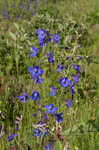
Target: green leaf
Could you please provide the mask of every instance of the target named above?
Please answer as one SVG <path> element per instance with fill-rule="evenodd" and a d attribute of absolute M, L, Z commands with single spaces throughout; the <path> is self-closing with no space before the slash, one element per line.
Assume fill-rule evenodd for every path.
<path fill-rule="evenodd" d="M 64 131 L 64 135 L 67 134 L 69 134 L 71 132 L 75 132 L 78 128 L 79 130 L 80 125 L 81 126 L 85 127 L 86 125 L 86 123 L 84 122 L 82 122 L 76 125 L 71 128 L 67 129 L 69 130 Z"/>
<path fill-rule="evenodd" d="M 15 42 L 16 40 L 16 35 L 14 33 L 10 32 L 9 31 L 9 35 Z"/>
<path fill-rule="evenodd" d="M 56 150 L 63 150 L 61 142 L 58 140 L 56 143 Z"/>
<path fill-rule="evenodd" d="M 15 23 L 14 24 L 18 31 L 20 29 L 19 25 Z"/>

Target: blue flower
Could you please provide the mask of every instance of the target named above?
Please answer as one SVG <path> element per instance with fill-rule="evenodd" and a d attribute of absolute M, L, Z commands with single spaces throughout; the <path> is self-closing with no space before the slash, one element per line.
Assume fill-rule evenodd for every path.
<path fill-rule="evenodd" d="M 53 104 L 48 104 L 50 105 L 45 105 L 46 111 L 47 109 L 46 113 L 51 113 L 53 115 L 56 113 L 54 112 L 58 110 L 58 108 L 53 106 Z"/>
<path fill-rule="evenodd" d="M 53 35 L 53 36 L 52 39 L 53 37 L 53 41 L 56 45 L 57 44 L 59 40 L 59 36 L 56 34 L 57 35 Z"/>
<path fill-rule="evenodd" d="M 70 99 L 71 100 L 68 100 L 66 105 L 69 109 L 71 107 L 71 103 L 72 99 Z"/>
<path fill-rule="evenodd" d="M 68 56 L 66 56 L 65 60 L 67 60 L 71 57 Z"/>
<path fill-rule="evenodd" d="M 58 108 L 57 107 L 53 107 L 51 111 L 51 114 L 54 115 L 55 113 L 56 110 L 57 112 Z"/>
<path fill-rule="evenodd" d="M 39 77 L 43 72 L 44 71 L 37 66 L 32 67 L 34 68 L 30 67 L 28 67 L 28 72 L 30 72 L 31 78 L 32 79 L 34 80 L 34 77 Z"/>
<path fill-rule="evenodd" d="M 53 104 L 48 104 L 50 105 L 45 105 L 46 111 L 47 109 L 46 113 L 50 113 L 53 107 Z"/>
<path fill-rule="evenodd" d="M 80 70 L 80 66 L 78 65 L 76 65 L 72 64 L 73 68 L 75 71 L 79 71 Z"/>
<path fill-rule="evenodd" d="M 56 89 L 58 88 L 52 88 L 54 87 L 50 86 L 50 91 L 49 96 L 53 96 L 56 95 Z"/>
<path fill-rule="evenodd" d="M 52 150 L 51 145 L 50 143 L 44 147 L 45 149 L 46 150 Z"/>
<path fill-rule="evenodd" d="M 52 54 L 54 53 L 52 52 L 51 51 L 48 55 L 48 62 L 53 63 L 54 62 Z"/>
<path fill-rule="evenodd" d="M 39 137 L 41 137 L 39 136 L 43 133 L 42 132 L 39 128 L 36 128 L 33 133 L 34 133 L 34 136 Z"/>
<path fill-rule="evenodd" d="M 48 128 L 46 126 L 46 128 L 42 126 L 43 127 L 39 127 L 43 130 L 45 130 L 44 132 L 43 139 L 47 134 L 48 136 Z M 40 121 L 36 124 L 41 125 L 43 125 L 46 124 L 42 121 Z"/>
<path fill-rule="evenodd" d="M 58 80 L 58 81 L 62 87 L 67 87 L 72 84 L 72 81 L 70 79 L 69 81 L 67 77 L 64 77 Z"/>
<path fill-rule="evenodd" d="M 62 72 L 64 68 L 63 65 L 57 65 L 57 72 Z"/>
<path fill-rule="evenodd" d="M 45 30 L 43 29 L 40 29 L 36 30 L 37 35 L 38 34 L 37 38 L 43 40 L 45 38 L 47 34 Z"/>
<path fill-rule="evenodd" d="M 39 84 L 41 84 L 43 80 L 42 78 L 39 77 L 41 76 L 37 77 L 34 83 L 35 84 L 41 83 Z"/>
<path fill-rule="evenodd" d="M 39 100 L 39 92 L 38 91 L 34 91 L 32 94 L 31 96 L 30 94 L 30 98 L 35 102 L 37 100 Z"/>
<path fill-rule="evenodd" d="M 24 91 L 22 96 L 17 96 L 17 98 L 19 98 L 21 102 L 26 102 L 28 99 L 28 97 L 26 93 Z"/>
<path fill-rule="evenodd" d="M 59 112 L 61 113 L 55 114 L 56 119 L 58 123 L 62 122 L 63 118 L 62 116 L 63 112 Z"/>
<path fill-rule="evenodd" d="M 74 85 L 70 86 L 69 85 L 70 92 L 73 96 L 75 92 L 74 89 Z"/>
<path fill-rule="evenodd" d="M 43 119 L 47 121 L 48 121 L 48 119 L 46 113 L 42 112 L 41 112 L 43 115 Z"/>
<path fill-rule="evenodd" d="M 81 56 L 77 56 L 77 58 L 81 60 L 83 58 Z"/>
<path fill-rule="evenodd" d="M 79 80 L 78 76 L 81 76 L 78 74 L 74 75 L 76 76 L 72 76 L 73 79 L 75 84 L 77 84 Z"/>
<path fill-rule="evenodd" d="M 14 140 L 13 139 L 14 137 L 19 135 L 15 134 L 10 134 L 8 137 L 8 141 Z"/>
<path fill-rule="evenodd" d="M 30 58 L 31 58 L 35 56 L 36 56 L 36 55 L 38 52 L 38 48 L 33 48 L 35 47 L 31 46 L 30 53 Z"/>
<path fill-rule="evenodd" d="M 39 39 L 40 48 L 41 47 L 45 46 L 44 45 L 44 40 L 43 39 Z"/>

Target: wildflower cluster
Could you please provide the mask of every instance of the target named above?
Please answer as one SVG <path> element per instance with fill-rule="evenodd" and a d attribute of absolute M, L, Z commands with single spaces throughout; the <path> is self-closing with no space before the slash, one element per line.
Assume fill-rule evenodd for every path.
<path fill-rule="evenodd" d="M 4 5 L 2 11 L 2 18 L 5 19 L 10 19 L 10 20 L 14 19 L 19 20 L 17 19 L 21 18 L 25 19 L 27 16 L 27 15 L 31 17 L 33 16 L 37 8 L 37 0 L 32 0 L 34 1 L 30 0 L 26 0 L 28 1 L 16 3 L 18 2 L 14 1 L 13 1 L 9 3 L 8 1 L 4 2 L 6 3 L 2 5 Z"/>
<path fill-rule="evenodd" d="M 33 127 L 36 129 L 34 130 L 33 131 L 33 135 L 37 137 L 38 138 L 42 137 L 43 134 L 43 138 L 50 134 L 48 123 L 49 119 L 49 117 L 53 118 L 54 121 L 60 124 L 63 120 L 63 115 L 64 113 L 60 111 L 59 110 L 61 106 L 60 107 L 56 104 L 52 103 L 48 103 L 44 105 L 42 105 L 41 102 L 41 93 L 38 91 L 40 90 L 33 90 L 30 95 L 27 95 L 24 91 L 22 95 L 23 96 L 18 96 L 16 97 L 20 99 L 20 102 L 24 103 L 28 101 L 29 99 L 33 100 L 34 104 L 40 106 L 40 104 L 41 104 L 41 108 L 37 109 L 37 113 L 35 113 L 34 112 L 33 117 L 35 117 L 39 111 L 41 114 L 40 120 L 35 126 L 33 123 Z M 80 65 L 76 65 L 75 62 L 74 63 L 70 63 L 70 65 L 66 67 L 66 66 L 62 64 L 58 64 L 56 70 L 57 76 L 58 74 L 57 80 L 55 86 L 53 85 L 51 85 L 47 88 L 49 88 L 49 97 L 54 97 L 58 94 L 58 90 L 62 90 L 62 91 L 66 90 L 68 94 L 72 97 L 68 100 L 64 100 L 66 101 L 66 107 L 69 108 L 71 107 L 71 104 L 73 100 L 73 97 L 75 93 L 75 87 L 78 83 L 80 75 Z M 59 37 L 57 34 L 53 35 L 51 34 L 47 31 L 43 29 L 40 29 L 36 30 L 37 39 L 38 39 L 39 46 L 38 48 L 33 46 L 32 44 L 30 47 L 30 56 L 29 54 L 30 59 L 34 59 L 34 57 L 36 57 L 39 52 L 40 54 L 40 50 L 45 47 L 46 44 L 48 44 L 48 42 L 53 42 L 53 44 L 57 45 L 60 38 Z M 30 79 L 32 80 L 34 85 L 41 84 L 43 84 L 43 82 L 45 79 L 43 77 L 44 71 L 42 67 L 36 64 L 32 66 L 29 66 L 27 69 L 30 75 Z M 56 61 L 53 54 L 54 54 L 54 51 L 50 51 L 47 56 L 47 60 L 49 65 L 51 64 L 53 66 L 55 65 Z M 73 60 L 73 56 L 72 56 L 66 56 L 65 61 L 71 61 L 71 57 L 72 57 Z M 13 139 L 14 135 L 11 137 L 9 141 L 10 141 Z M 50 145 L 46 146 L 45 149 L 48 149 L 46 148 L 51 146 Z M 72 72 L 68 74 L 71 68 Z M 43 119 L 42 117 L 43 114 Z M 66 75 L 67 73 L 67 77 Z M 77 57 L 78 59 L 78 56 Z M 55 87 L 56 86 L 58 87 Z"/>

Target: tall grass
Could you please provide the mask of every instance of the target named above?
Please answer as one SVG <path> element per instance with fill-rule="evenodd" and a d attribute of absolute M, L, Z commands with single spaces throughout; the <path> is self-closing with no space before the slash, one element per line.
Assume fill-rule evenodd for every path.
<path fill-rule="evenodd" d="M 4 150 L 5 148 L 10 150 L 14 146 L 17 150 L 26 149 L 43 150 L 45 145 L 49 143 L 53 143 L 52 145 L 53 149 L 58 150 L 63 150 L 65 146 L 69 143 L 70 149 L 79 150 L 99 150 L 99 144 L 98 140 L 99 134 L 99 123 L 98 118 L 99 114 L 98 107 L 98 100 L 99 88 L 98 84 L 99 80 L 98 73 L 98 41 L 99 41 L 97 29 L 94 25 L 99 23 L 98 16 L 99 3 L 97 0 L 93 1 L 92 0 L 84 1 L 63 1 L 59 1 L 53 4 L 53 2 L 45 1 L 44 0 L 44 4 L 40 6 L 40 11 L 35 13 L 34 17 L 28 19 L 18 20 L 17 23 L 7 20 L 6 23 L 3 19 L 1 22 L 0 37 L 1 46 L 0 44 L 0 106 L 1 115 L 0 124 L 2 127 L 4 124 L 4 132 L 0 140 L 0 149 Z M 64 88 L 60 88 L 57 80 L 58 79 L 64 76 L 61 73 L 56 73 L 57 64 L 61 64 L 68 68 L 66 68 L 63 73 L 65 77 L 66 75 L 71 80 L 71 74 L 75 75 L 75 72 L 70 65 L 71 62 L 80 65 L 80 76 L 78 85 L 75 88 L 75 92 L 72 103 L 70 108 L 67 108 L 66 104 L 67 100 L 71 99 L 71 95 L 68 90 Z M 40 48 L 35 31 L 41 28 L 43 28 L 48 31 L 52 34 L 58 34 L 60 39 L 58 44 L 56 45 L 52 42 L 47 45 L 46 44 L 44 48 Z M 47 115 L 48 121 L 41 119 L 44 117 L 42 112 L 46 113 L 44 106 L 52 103 L 58 107 L 58 113 L 63 111 L 63 119 L 62 123 L 58 123 L 53 116 Z M 30 66 L 34 66 L 37 65 L 45 71 L 42 75 L 43 80 L 42 84 L 34 85 L 30 78 L 30 75 L 26 69 Z M 49 128 L 49 134 L 43 140 L 42 136 L 39 138 L 37 138 L 33 135 L 34 127 L 40 120 L 44 121 Z M 17 97 L 18 96 L 25 92 L 29 95 L 34 91 L 39 91 L 40 95 L 40 101 L 37 100 L 35 104 L 31 98 L 26 103 L 22 103 Z M 31 45 L 39 49 L 39 53 L 33 58 L 29 58 Z M 49 97 L 49 86 L 52 85 L 56 88 L 58 86 L 57 94 L 53 97 Z M 54 64 L 48 63 L 48 53 L 53 50 L 53 58 L 55 62 Z M 9 133 L 18 134 L 12 141 L 8 142 L 8 137 Z M 19 121 L 18 122 L 18 131 L 15 130 L 15 120 Z M 76 59 L 76 56 L 80 56 L 83 58 L 80 60 Z M 66 61 L 65 59 L 66 55 L 70 57 L 70 59 Z M 59 129 L 60 126 L 61 132 Z"/>

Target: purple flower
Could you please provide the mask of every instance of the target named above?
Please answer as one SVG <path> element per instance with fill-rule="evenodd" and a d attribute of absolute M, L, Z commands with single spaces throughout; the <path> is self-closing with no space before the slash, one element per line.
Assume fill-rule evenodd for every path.
<path fill-rule="evenodd" d="M 39 100 L 39 92 L 38 91 L 34 91 L 34 93 L 33 91 L 31 96 L 30 94 L 30 98 L 35 102 L 37 100 Z"/>
<path fill-rule="evenodd" d="M 39 39 L 40 48 L 41 47 L 45 46 L 44 45 L 44 40 L 43 39 Z"/>
<path fill-rule="evenodd" d="M 65 60 L 67 60 L 71 57 L 68 56 L 66 56 Z"/>
<path fill-rule="evenodd" d="M 72 81 L 70 79 L 69 81 L 67 77 L 64 77 L 58 80 L 58 81 L 62 87 L 67 87 L 72 84 Z"/>
<path fill-rule="evenodd" d="M 3 19 L 6 19 L 7 15 L 7 11 L 3 9 L 2 12 Z"/>
<path fill-rule="evenodd" d="M 62 66 L 64 65 L 57 65 L 57 72 L 62 72 L 64 67 Z"/>
<path fill-rule="evenodd" d="M 69 87 L 70 91 L 70 92 L 73 96 L 75 92 L 74 91 L 74 86 L 73 85 Z"/>
<path fill-rule="evenodd" d="M 8 137 L 8 141 L 14 140 L 13 139 L 14 137 L 19 135 L 15 134 L 10 134 Z"/>
<path fill-rule="evenodd" d="M 75 84 L 77 84 L 79 80 L 78 76 L 81 76 L 78 74 L 74 75 L 76 76 L 72 76 L 73 79 Z"/>
<path fill-rule="evenodd" d="M 44 147 L 45 149 L 46 150 L 52 150 L 51 145 L 50 143 Z"/>
<path fill-rule="evenodd" d="M 48 128 L 47 127 L 45 128 L 46 127 L 41 127 L 43 131 L 44 129 L 45 131 L 45 132 L 43 136 L 43 139 L 47 134 L 48 136 Z M 40 121 L 36 124 L 40 125 L 44 125 L 45 123 L 42 121 Z"/>
<path fill-rule="evenodd" d="M 63 112 L 59 112 L 61 113 L 55 114 L 56 119 L 58 123 L 62 122 L 63 118 L 62 116 Z"/>
<path fill-rule="evenodd" d="M 32 67 L 34 68 L 30 67 L 28 67 L 28 72 L 30 72 L 31 78 L 32 80 L 32 77 L 34 81 L 34 77 L 39 77 L 43 72 L 44 71 L 37 66 Z"/>
<path fill-rule="evenodd" d="M 36 117 L 37 115 L 36 111 L 35 113 L 32 114 L 33 117 Z"/>
<path fill-rule="evenodd" d="M 83 58 L 81 56 L 77 56 L 77 58 L 81 60 Z"/>
<path fill-rule="evenodd" d="M 33 133 L 34 133 L 34 136 L 39 137 L 41 137 L 39 136 L 43 133 L 42 132 L 39 128 L 36 128 Z"/>
<path fill-rule="evenodd" d="M 69 109 L 71 107 L 71 103 L 72 99 L 70 99 L 71 100 L 68 100 L 66 105 Z"/>
<path fill-rule="evenodd" d="M 47 121 L 48 121 L 48 119 L 46 113 L 42 112 L 41 112 L 43 115 L 43 119 Z"/>
<path fill-rule="evenodd" d="M 52 54 L 54 53 L 52 52 L 51 51 L 48 55 L 48 62 L 53 63 L 54 62 Z"/>
<path fill-rule="evenodd" d="M 53 104 L 48 104 L 50 105 L 45 105 L 45 107 L 47 111 L 46 112 L 47 114 L 50 113 L 53 115 L 56 113 L 54 112 L 58 110 L 58 108 L 53 106 Z"/>
<path fill-rule="evenodd" d="M 39 29 L 37 30 L 36 31 L 37 35 L 38 34 L 37 38 L 40 40 L 42 40 L 46 37 L 47 33 L 46 32 L 44 29 Z"/>
<path fill-rule="evenodd" d="M 43 139 L 47 134 L 48 136 L 48 128 L 43 127 L 43 123 L 44 124 L 46 124 L 42 121 L 40 121 L 36 124 L 39 125 L 37 126 L 42 125 L 39 129 L 39 127 L 35 129 L 37 130 L 34 130 L 34 136 L 41 137 L 39 136 L 43 133 L 42 130 L 44 130 L 44 132 Z"/>
<path fill-rule="evenodd" d="M 26 93 L 24 91 L 22 96 L 17 96 L 17 98 L 19 98 L 21 102 L 26 102 L 28 99 L 28 97 Z"/>
<path fill-rule="evenodd" d="M 59 36 L 56 34 L 57 35 L 53 35 L 53 36 L 52 39 L 53 37 L 53 41 L 56 45 L 57 44 L 59 40 Z"/>
<path fill-rule="evenodd" d="M 42 78 L 39 77 L 41 76 L 37 77 L 34 83 L 35 84 L 41 83 L 39 84 L 41 84 L 43 80 Z"/>
<path fill-rule="evenodd" d="M 27 5 L 27 6 L 26 10 L 29 11 L 30 7 L 30 2 L 31 4 L 30 0 L 28 0 Z"/>
<path fill-rule="evenodd" d="M 49 96 L 53 96 L 56 95 L 56 89 L 58 88 L 52 88 L 54 87 L 50 86 L 50 91 Z"/>
<path fill-rule="evenodd" d="M 31 46 L 30 53 L 30 58 L 31 58 L 35 56 L 36 56 L 36 55 L 38 52 L 38 48 L 33 48 L 35 47 Z"/>
<path fill-rule="evenodd" d="M 80 70 L 80 66 L 78 65 L 76 65 L 72 64 L 73 68 L 75 71 L 79 71 Z"/>

